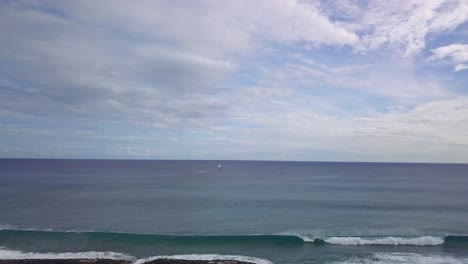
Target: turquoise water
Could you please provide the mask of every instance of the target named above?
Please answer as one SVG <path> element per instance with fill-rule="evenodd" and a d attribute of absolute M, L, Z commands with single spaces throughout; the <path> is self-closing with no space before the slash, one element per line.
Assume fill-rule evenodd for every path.
<path fill-rule="evenodd" d="M 220 255 L 256 257 L 279 263 L 468 263 L 468 165 L 450 164 L 345 163 L 222 161 L 222 169 L 217 168 L 218 161 L 137 161 L 71 160 L 5 160 L 0 161 L 0 256 L 15 258 L 33 253 L 96 252 L 115 252 L 137 259 L 154 256 L 190 254 L 190 258 Z"/>

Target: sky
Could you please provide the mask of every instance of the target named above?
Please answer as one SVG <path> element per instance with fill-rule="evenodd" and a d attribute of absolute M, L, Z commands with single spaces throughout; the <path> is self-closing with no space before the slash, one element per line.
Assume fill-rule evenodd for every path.
<path fill-rule="evenodd" d="M 0 158 L 54 158 L 268 160 L 409 162 L 468 162 L 468 0 L 391 0 L 387 1 L 327 0 L 320 1 L 268 0 L 187 0 L 123 1 L 119 0 L 35 1 L 0 0 Z"/>

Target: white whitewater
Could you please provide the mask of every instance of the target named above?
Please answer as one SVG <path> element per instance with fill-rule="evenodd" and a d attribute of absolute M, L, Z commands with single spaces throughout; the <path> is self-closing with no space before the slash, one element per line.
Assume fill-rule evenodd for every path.
<path fill-rule="evenodd" d="M 398 264 L 464 264 L 468 263 L 468 258 L 457 258 L 452 256 L 446 255 L 424 255 L 413 253 L 375 253 L 368 257 L 354 257 L 343 261 L 337 262 L 332 263 L 335 264 Z"/>
<path fill-rule="evenodd" d="M 421 237 L 412 238 L 396 237 L 390 237 L 370 239 L 371 238 L 351 237 L 334 237 L 323 239 L 326 243 L 338 245 L 404 245 L 427 246 L 431 246 L 440 245 L 444 243 L 444 239 L 440 237 L 428 236 L 423 236 Z"/>
<path fill-rule="evenodd" d="M 264 259 L 257 258 L 248 256 L 230 255 L 207 254 L 188 254 L 186 255 L 174 255 L 160 256 L 156 256 L 145 259 L 141 259 L 135 262 L 135 264 L 143 264 L 143 263 L 158 259 L 173 259 L 196 260 L 204 260 L 208 261 L 213 260 L 224 260 L 241 261 L 254 263 L 259 264 L 274 264 L 271 261 Z"/>
<path fill-rule="evenodd" d="M 128 255 L 114 252 L 97 252 L 93 251 L 85 252 L 75 252 L 57 253 L 47 252 L 49 253 L 26 252 L 19 251 L 15 250 L 11 250 L 4 248 L 0 247 L 0 259 L 125 259 L 132 260 L 136 258 Z"/>

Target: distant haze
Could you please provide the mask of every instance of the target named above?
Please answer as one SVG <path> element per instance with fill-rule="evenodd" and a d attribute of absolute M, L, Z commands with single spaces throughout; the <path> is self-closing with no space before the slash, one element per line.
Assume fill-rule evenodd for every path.
<path fill-rule="evenodd" d="M 18 1 L 0 1 L 0 158 L 69 158 L 290 160 L 442 162 L 468 162 L 468 0 L 372 1 L 339 0 L 335 1 L 251 0 L 209 1 L 122 1 L 118 0 L 84 1 Z"/>

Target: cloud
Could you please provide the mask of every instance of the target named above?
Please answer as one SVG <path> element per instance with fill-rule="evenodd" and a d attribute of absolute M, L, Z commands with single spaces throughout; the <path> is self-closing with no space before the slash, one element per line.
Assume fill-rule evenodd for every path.
<path fill-rule="evenodd" d="M 327 9 L 314 3 L 291 1 L 201 1 L 196 3 L 167 1 L 143 1 L 129 6 L 126 1 L 82 1 L 78 2 L 59 1 L 6 2 L 1 11 L 3 38 L 0 55 L 5 65 L 0 77 L 10 90 L 35 91 L 30 95 L 23 95 L 21 101 L 14 105 L 10 99 L 18 94 L 11 91 L 4 91 L 2 105 L 9 110 L 39 114 L 50 114 L 55 109 L 72 114 L 103 113 L 132 113 L 136 115 L 151 116 L 161 123 L 166 121 L 159 118 L 164 115 L 165 109 L 175 109 L 167 102 L 191 94 L 197 97 L 213 96 L 213 89 L 239 69 L 240 58 L 254 53 L 255 49 L 272 43 L 304 47 L 317 47 L 321 45 L 356 45 L 371 49 L 400 41 L 406 43 L 410 32 L 418 31 L 409 24 L 399 35 L 383 30 L 396 28 L 392 21 L 414 21 L 409 18 L 398 17 L 386 19 L 393 14 L 408 15 L 407 9 L 414 6 L 402 3 L 387 6 L 379 2 L 370 3 L 368 7 L 350 8 L 349 17 L 368 8 L 362 20 L 346 24 L 327 18 Z M 437 10 L 430 20 L 439 21 L 434 29 L 452 28 L 464 19 L 461 12 L 451 20 L 439 18 L 440 15 L 451 14 L 462 7 L 462 3 L 453 2 L 445 4 L 427 1 L 416 5 L 415 10 Z M 340 73 L 327 70 L 291 65 L 294 75 L 314 71 L 329 81 L 366 86 L 366 82 L 338 77 Z M 354 31 L 363 35 L 362 41 Z M 360 25 L 353 29 L 352 24 Z M 199 112 L 199 108 L 190 112 Z"/>
<path fill-rule="evenodd" d="M 374 51 L 384 47 L 400 50 L 403 56 L 408 57 L 418 53 L 426 47 L 426 39 L 429 35 L 441 33 L 449 31 L 464 23 L 468 20 L 468 1 L 464 0 L 432 0 L 424 1 L 411 0 L 407 1 L 372 1 L 366 2 L 362 7 L 362 2 L 348 1 L 338 1 L 338 7 L 345 8 L 351 6 L 355 7 L 350 12 L 347 17 L 350 21 L 340 24 L 350 31 L 355 32 L 360 36 L 360 40 L 355 46 L 358 51 L 363 52 Z"/>
<path fill-rule="evenodd" d="M 175 42 L 189 44 L 191 49 L 196 50 L 215 49 L 234 52 L 250 47 L 259 39 L 277 42 L 282 44 L 311 43 L 316 44 L 343 45 L 355 43 L 359 38 L 353 33 L 345 30 L 329 20 L 314 4 L 303 1 L 289 0 L 275 0 L 271 1 L 263 0 L 256 1 L 229 1 L 225 2 L 213 1 L 182 2 L 174 1 L 140 1 L 129 8 L 128 1 L 102 1 L 98 3 L 91 1 L 86 1 L 79 3 L 65 3 L 65 9 L 75 11 L 79 19 L 105 25 L 123 27 L 130 32 L 141 32 L 157 38 L 169 39 Z"/>
<path fill-rule="evenodd" d="M 373 129 L 377 129 L 381 131 L 383 136 L 390 136 L 396 139 L 406 139 L 428 141 L 434 140 L 440 142 L 455 144 L 468 145 L 467 135 L 468 107 L 468 97 L 458 97 L 460 98 L 432 101 L 409 109 L 393 110 L 379 118 L 371 121 Z M 367 135 L 379 135 L 372 131 L 368 131 Z M 366 133 L 363 131 L 367 129 L 356 131 L 359 133 Z"/>
<path fill-rule="evenodd" d="M 231 1 L 227 2 L 211 1 L 187 2 L 165 1 L 142 1 L 130 4 L 125 1 L 82 1 L 78 2 L 60 1 L 16 1 L 3 3 L 0 12 L 0 22 L 3 38 L 0 48 L 2 67 L 0 78 L 2 86 L 0 99 L 3 110 L 41 116 L 59 115 L 97 117 L 139 119 L 162 125 L 191 124 L 213 115 L 213 109 L 220 109 L 220 100 L 214 99 L 216 87 L 238 70 L 240 57 L 250 56 L 258 48 L 269 43 L 276 43 L 280 45 L 348 45 L 357 41 L 358 37 L 330 21 L 312 4 L 293 1 Z M 189 102 L 194 98 L 200 99 L 197 103 Z M 20 92 L 35 91 L 28 94 Z"/>
<path fill-rule="evenodd" d="M 251 12 L 248 17 L 256 17 L 256 22 L 259 26 L 257 30 L 259 34 L 265 36 L 265 38 L 282 43 L 289 44 L 302 43 L 306 45 L 318 45 L 325 44 L 342 46 L 345 45 L 352 45 L 358 41 L 359 37 L 355 34 L 333 23 L 325 16 L 320 11 L 317 7 L 310 3 L 291 0 L 284 1 L 277 0 L 263 2 L 261 5 L 255 4 L 250 8 Z"/>
<path fill-rule="evenodd" d="M 245 137 L 257 139 L 255 144 L 244 146 L 246 154 L 251 151 L 263 151 L 267 153 L 275 153 L 282 158 L 288 157 L 279 153 L 294 153 L 294 157 L 300 157 L 305 160 L 328 160 L 381 161 L 409 161 L 428 162 L 436 160 L 440 162 L 465 162 L 468 158 L 466 150 L 468 146 L 468 97 L 460 97 L 454 99 L 436 100 L 413 107 L 406 107 L 391 110 L 385 113 L 376 113 L 348 118 L 340 117 L 324 114 L 316 114 L 301 108 L 291 108 L 286 112 L 277 112 L 274 120 L 260 116 L 251 115 L 258 127 L 249 129 Z"/>
<path fill-rule="evenodd" d="M 468 44 L 452 44 L 445 46 L 440 47 L 431 50 L 433 55 L 428 59 L 434 61 L 440 60 L 454 65 L 454 71 L 456 72 L 468 69 Z"/>
<path fill-rule="evenodd" d="M 279 85 L 283 87 L 289 87 L 302 88 L 310 93 L 329 94 L 339 98 L 339 94 L 358 92 L 363 96 L 371 96 L 385 98 L 391 100 L 397 100 L 411 102 L 425 102 L 440 98 L 446 98 L 453 95 L 449 88 L 444 86 L 443 81 L 437 76 L 422 74 L 415 74 L 417 67 L 414 63 L 404 60 L 388 59 L 384 61 L 368 61 L 364 62 L 356 61 L 351 62 L 343 61 L 331 62 L 327 59 L 314 59 L 298 54 L 286 56 L 282 52 L 283 62 L 268 67 L 264 67 L 262 72 L 264 80 L 269 80 L 270 85 Z"/>
<path fill-rule="evenodd" d="M 131 2 L 118 0 L 88 1 L 7 1 L 0 4 L 0 29 L 2 36 L 0 47 L 0 145 L 5 156 L 16 153 L 44 156 L 102 157 L 108 155 L 113 157 L 208 158 L 221 156 L 225 158 L 318 159 L 369 159 L 394 160 L 405 155 L 409 157 L 419 148 L 429 148 L 427 143 L 435 141 L 433 150 L 437 153 L 465 147 L 463 118 L 466 100 L 450 92 L 457 89 L 432 72 L 421 73 L 416 54 L 422 50 L 430 36 L 450 31 L 466 21 L 466 1 L 308 1 L 279 0 L 237 1 L 145 1 Z M 433 49 L 433 59 L 453 63 L 456 71 L 465 68 L 464 50 L 452 48 L 448 51 Z M 395 49 L 411 59 L 402 60 L 400 56 L 391 56 Z M 450 116 L 454 119 L 434 120 L 436 116 Z M 391 156 L 385 156 L 386 148 Z"/>

